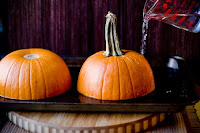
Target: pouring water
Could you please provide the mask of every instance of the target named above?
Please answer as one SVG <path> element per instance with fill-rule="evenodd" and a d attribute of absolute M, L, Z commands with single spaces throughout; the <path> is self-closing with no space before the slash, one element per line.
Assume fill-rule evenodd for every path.
<path fill-rule="evenodd" d="M 146 44 L 148 29 L 148 24 L 149 20 L 153 19 L 164 22 L 171 25 L 184 30 L 191 32 L 196 33 L 200 32 L 200 0 L 147 0 L 144 7 L 143 14 L 142 36 L 142 44 L 140 49 L 140 53 L 144 55 L 145 54 Z"/>

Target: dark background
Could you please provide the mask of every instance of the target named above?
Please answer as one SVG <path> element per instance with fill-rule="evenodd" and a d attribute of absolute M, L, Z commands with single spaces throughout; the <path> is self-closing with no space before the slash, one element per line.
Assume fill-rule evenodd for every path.
<path fill-rule="evenodd" d="M 121 48 L 126 49 L 130 49 L 139 52 L 141 43 L 142 24 L 143 20 L 142 16 L 143 12 L 143 8 L 145 0 L 0 0 L 0 14 L 3 19 L 4 34 L 1 33 L 0 53 L 4 55 L 12 51 L 19 49 L 26 48 L 39 47 L 51 50 L 63 57 L 68 56 L 76 56 L 86 57 L 98 51 L 105 49 L 104 32 L 105 16 L 109 10 L 118 16 L 118 24 L 117 28 L 119 36 Z M 158 21 L 152 20 L 149 25 L 149 30 L 146 54 L 147 57 L 152 56 L 164 58 L 173 55 L 183 56 L 186 59 L 195 59 L 199 58 L 200 46 L 200 34 L 190 33 Z"/>

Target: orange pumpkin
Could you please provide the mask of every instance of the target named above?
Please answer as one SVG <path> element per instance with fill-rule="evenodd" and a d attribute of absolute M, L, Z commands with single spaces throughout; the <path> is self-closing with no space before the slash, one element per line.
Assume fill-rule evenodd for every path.
<path fill-rule="evenodd" d="M 106 51 L 101 51 L 96 53 L 88 58 L 84 63 L 80 71 L 78 79 L 77 88 L 78 92 L 86 96 L 97 99 L 110 100 L 122 100 L 135 98 L 146 95 L 154 90 L 155 86 L 153 73 L 151 68 L 144 56 L 136 52 L 129 50 L 121 50 L 119 47 L 119 43 L 116 31 L 116 16 L 109 12 L 106 17 L 105 31 Z"/>
<path fill-rule="evenodd" d="M 28 100 L 42 99 L 55 96 L 65 92 L 70 89 L 71 85 L 71 78 L 69 70 L 67 66 L 63 60 L 59 56 L 52 52 L 48 50 L 36 48 L 26 49 L 14 51 L 3 58 L 0 63 L 0 95 L 3 97 L 15 99 Z"/>

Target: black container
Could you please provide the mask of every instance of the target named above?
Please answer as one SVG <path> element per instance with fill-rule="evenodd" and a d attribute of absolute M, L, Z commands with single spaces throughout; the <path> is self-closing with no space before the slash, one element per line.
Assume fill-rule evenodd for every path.
<path fill-rule="evenodd" d="M 160 75 L 155 77 L 159 77 L 160 78 L 156 78 L 156 90 L 157 96 L 163 97 L 165 98 L 176 99 L 178 98 L 186 102 L 189 102 L 196 101 L 197 98 L 198 100 L 198 93 L 195 86 L 191 71 L 190 71 L 188 65 L 187 67 L 186 61 L 182 58 L 178 56 L 172 56 L 174 57 L 170 57 L 164 66 L 159 69 L 163 72 L 159 72 Z"/>

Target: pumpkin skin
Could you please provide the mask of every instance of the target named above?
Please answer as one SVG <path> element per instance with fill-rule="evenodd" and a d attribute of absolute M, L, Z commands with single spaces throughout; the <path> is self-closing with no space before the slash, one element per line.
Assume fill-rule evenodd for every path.
<path fill-rule="evenodd" d="M 36 48 L 30 49 L 24 49 L 15 51 L 9 54 L 2 59 L 0 63 L 0 95 L 7 98 L 25 100 L 31 100 L 42 99 L 59 95 L 67 91 L 71 88 L 71 82 L 72 82 L 70 73 L 68 68 L 63 59 L 56 54 L 48 50 Z"/>
<path fill-rule="evenodd" d="M 110 100 L 122 100 L 131 99 L 146 95 L 151 92 L 155 89 L 154 78 L 153 73 L 149 64 L 143 55 L 133 51 L 129 50 L 121 50 L 119 47 L 119 42 L 118 37 L 116 31 L 116 15 L 110 12 L 106 16 L 105 33 L 106 51 L 101 51 L 96 53 L 88 58 L 84 63 L 80 71 L 78 79 L 77 88 L 78 92 L 88 97 L 97 99 Z"/>
<path fill-rule="evenodd" d="M 149 64 L 142 54 L 129 50 L 122 50 L 125 54 L 121 56 L 113 56 L 107 57 L 102 54 L 106 51 L 101 51 L 96 53 L 88 58 L 84 63 L 80 71 L 78 79 L 77 90 L 82 94 L 89 97 L 97 99 L 110 100 L 123 100 L 135 98 L 146 95 L 154 90 L 155 86 L 153 73 Z"/>

